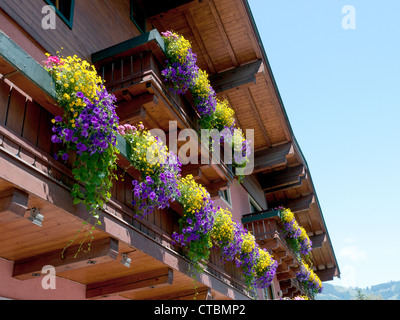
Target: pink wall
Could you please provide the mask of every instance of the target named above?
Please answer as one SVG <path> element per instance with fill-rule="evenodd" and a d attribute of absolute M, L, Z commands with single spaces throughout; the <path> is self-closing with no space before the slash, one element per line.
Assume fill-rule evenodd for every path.
<path fill-rule="evenodd" d="M 231 207 L 222 199 L 218 199 L 214 201 L 216 207 L 219 206 L 222 208 L 227 209 L 231 211 L 233 220 L 240 222 L 243 215 L 250 213 L 250 208 L 249 197 L 247 192 L 239 183 L 235 181 L 230 187 L 231 199 Z"/>

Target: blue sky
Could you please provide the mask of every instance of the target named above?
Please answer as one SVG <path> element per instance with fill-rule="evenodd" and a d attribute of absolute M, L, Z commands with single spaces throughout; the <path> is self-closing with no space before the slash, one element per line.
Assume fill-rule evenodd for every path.
<path fill-rule="evenodd" d="M 400 44 L 399 40 L 400 30 L 400 0 L 373 1 L 369 0 L 249 0 L 250 5 L 294 133 L 307 160 L 341 272 L 341 279 L 329 282 L 336 285 L 365 287 L 393 280 L 400 281 L 400 212 L 399 208 L 400 190 L 400 169 L 397 164 L 400 157 L 399 145 L 400 131 Z M 346 4 L 355 8 L 356 29 L 345 29 L 341 26 L 344 15 L 341 10 Z"/>

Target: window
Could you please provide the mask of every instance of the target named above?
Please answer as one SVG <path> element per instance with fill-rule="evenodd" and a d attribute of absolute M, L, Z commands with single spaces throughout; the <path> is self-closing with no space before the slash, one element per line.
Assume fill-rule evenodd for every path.
<path fill-rule="evenodd" d="M 231 198 L 230 191 L 229 189 L 225 189 L 227 190 L 219 191 L 219 193 L 220 197 L 229 205 L 231 206 Z"/>
<path fill-rule="evenodd" d="M 45 0 L 46 3 L 55 7 L 58 15 L 67 25 L 70 29 L 72 29 L 73 21 L 74 8 L 75 0 Z"/>
<path fill-rule="evenodd" d="M 258 205 L 251 199 L 250 200 L 250 213 L 257 213 L 261 211 Z"/>
<path fill-rule="evenodd" d="M 137 0 L 131 0 L 130 6 L 131 16 L 131 20 L 142 34 L 146 32 L 146 20 L 147 16 L 145 12 L 145 10 L 142 4 Z"/>
<path fill-rule="evenodd" d="M 270 285 L 270 286 L 264 289 L 264 299 L 267 300 L 273 300 L 274 298 L 273 288 L 273 284 Z"/>

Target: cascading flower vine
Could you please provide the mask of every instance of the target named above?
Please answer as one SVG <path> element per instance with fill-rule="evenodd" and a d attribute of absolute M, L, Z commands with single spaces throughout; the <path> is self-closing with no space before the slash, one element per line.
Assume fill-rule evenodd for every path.
<path fill-rule="evenodd" d="M 222 259 L 226 261 L 233 261 L 237 266 L 243 270 L 244 274 L 244 278 L 246 285 L 250 287 L 263 288 L 270 286 L 275 275 L 278 264 L 267 251 L 260 248 L 256 242 L 254 236 L 239 223 L 233 221 L 231 212 L 224 209 L 218 208 L 215 217 L 214 225 L 211 234 L 212 239 L 217 246 L 220 247 Z"/>
<path fill-rule="evenodd" d="M 243 228 L 244 227 L 239 226 L 239 229 L 242 235 L 242 244 L 237 266 L 240 267 L 243 272 L 245 282 L 248 287 L 253 287 L 253 283 L 254 279 L 256 262 L 259 258 L 259 254 L 258 245 L 255 240 L 254 236 L 250 232 Z"/>
<path fill-rule="evenodd" d="M 166 53 L 168 58 L 167 62 L 167 67 L 162 71 L 162 75 L 165 77 L 165 81 L 172 83 L 171 91 L 180 94 L 184 94 L 193 87 L 195 79 L 199 69 L 196 63 L 197 61 L 197 56 L 193 52 L 189 41 L 170 31 L 168 31 L 161 34 L 167 45 Z"/>
<path fill-rule="evenodd" d="M 196 108 L 200 117 L 199 122 L 202 129 L 216 129 L 220 131 L 228 128 L 231 138 L 237 142 L 232 163 L 233 169 L 238 168 L 237 175 L 241 182 L 243 178 L 241 168 L 245 168 L 249 161 L 249 157 L 252 151 L 250 141 L 246 141 L 242 131 L 235 128 L 235 114 L 234 109 L 230 108 L 227 101 L 219 101 L 216 96 L 216 92 L 211 85 L 206 71 L 202 70 L 196 65 L 197 59 L 196 55 L 193 53 L 190 42 L 182 36 L 170 31 L 161 33 L 166 44 L 167 66 L 162 72 L 166 82 L 172 83 L 171 91 L 184 95 L 187 91 L 191 92 L 194 102 Z"/>
<path fill-rule="evenodd" d="M 309 238 L 306 231 L 303 227 L 300 227 L 301 233 L 299 237 L 300 251 L 300 253 L 307 257 L 308 257 L 312 249 L 312 242 Z"/>
<path fill-rule="evenodd" d="M 194 102 L 201 117 L 205 117 L 212 116 L 215 112 L 217 104 L 217 100 L 215 91 L 212 87 L 208 78 L 208 74 L 202 70 L 198 70 L 196 77 L 195 75 L 194 83 L 190 90 L 194 99 Z"/>
<path fill-rule="evenodd" d="M 255 277 L 253 281 L 254 286 L 261 289 L 266 288 L 270 286 L 275 275 L 277 270 L 278 264 L 266 250 L 258 248 L 258 257 L 255 266 Z"/>
<path fill-rule="evenodd" d="M 214 223 L 215 213 L 215 209 L 210 196 L 206 189 L 195 181 L 192 175 L 188 176 L 181 178 L 177 185 L 181 195 L 176 199 L 183 206 L 183 217 L 179 220 L 180 226 L 180 233 L 175 232 L 172 236 L 174 242 L 179 244 L 188 248 L 188 256 L 198 269 L 200 261 L 209 259 L 210 250 L 212 246 L 211 237 L 211 231 Z"/>
<path fill-rule="evenodd" d="M 234 261 L 236 262 L 241 249 L 243 240 L 242 235 L 238 226 L 238 223 L 233 221 L 231 212 L 222 208 L 218 208 L 216 212 L 215 218 L 211 234 L 212 239 L 215 244 L 220 248 L 221 252 L 222 259 L 226 261 Z"/>
<path fill-rule="evenodd" d="M 322 293 L 323 289 L 323 287 L 322 283 L 320 279 L 309 266 L 307 263 L 302 260 L 301 262 L 300 271 L 296 274 L 296 278 L 300 281 L 308 292 L 313 296 L 314 296 L 319 293 Z"/>
<path fill-rule="evenodd" d="M 58 104 L 63 110 L 63 116 L 57 116 L 52 121 L 54 125 L 52 129 L 53 133 L 51 141 L 56 144 L 62 144 L 62 149 L 53 155 L 57 159 L 68 160 L 71 152 L 76 152 L 77 156 L 73 164 L 72 173 L 77 181 L 72 188 L 72 194 L 75 204 L 83 202 L 96 220 L 96 224 L 100 224 L 99 213 L 105 202 L 109 200 L 111 196 L 110 192 L 112 181 L 115 177 L 116 163 L 118 150 L 116 146 L 117 129 L 119 120 L 115 111 L 115 96 L 108 93 L 103 84 L 102 79 L 98 76 L 94 67 L 76 56 L 64 58 L 48 54 L 45 63 L 45 68 L 54 78 Z"/>
<path fill-rule="evenodd" d="M 180 196 L 180 192 L 178 188 L 178 180 L 180 176 L 181 168 L 181 164 L 176 156 L 172 153 L 167 151 L 169 150 L 158 137 L 154 136 L 148 131 L 144 127 L 141 122 L 137 127 L 128 124 L 118 127 L 119 132 L 126 140 L 130 144 L 133 151 L 130 158 L 132 165 L 142 173 L 140 180 L 133 179 L 133 196 L 132 205 L 139 205 L 138 211 L 134 217 L 142 218 L 158 209 L 163 209 L 169 207 L 170 203 L 175 201 L 176 198 Z"/>
<path fill-rule="evenodd" d="M 308 257 L 312 249 L 312 243 L 307 234 L 305 229 L 299 225 L 295 218 L 293 213 L 290 209 L 284 208 L 280 208 L 281 212 L 281 221 L 283 225 L 283 233 L 287 241 L 294 251 L 307 257 Z"/>

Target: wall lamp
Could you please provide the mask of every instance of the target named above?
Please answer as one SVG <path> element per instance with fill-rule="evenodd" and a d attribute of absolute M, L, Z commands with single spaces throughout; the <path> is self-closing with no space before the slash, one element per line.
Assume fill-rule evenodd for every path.
<path fill-rule="evenodd" d="M 28 221 L 29 220 L 34 224 L 41 227 L 42 225 L 43 219 L 44 221 L 44 217 L 37 208 L 33 208 L 31 209 L 30 210 L 30 216 L 28 217 Z"/>

